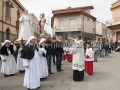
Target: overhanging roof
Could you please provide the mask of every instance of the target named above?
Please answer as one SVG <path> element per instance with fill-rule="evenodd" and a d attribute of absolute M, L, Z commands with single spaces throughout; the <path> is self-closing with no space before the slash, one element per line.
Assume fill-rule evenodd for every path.
<path fill-rule="evenodd" d="M 62 9 L 54 10 L 53 9 L 52 14 L 59 14 L 66 13 L 75 12 L 79 12 L 86 9 L 94 9 L 93 6 L 86 6 L 82 7 L 77 7 L 73 8 L 69 7 L 66 9 Z"/>

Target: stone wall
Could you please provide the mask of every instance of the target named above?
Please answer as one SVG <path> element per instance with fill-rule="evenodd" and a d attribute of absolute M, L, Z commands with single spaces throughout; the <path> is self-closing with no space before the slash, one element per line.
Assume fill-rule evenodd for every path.
<path fill-rule="evenodd" d="M 14 39 L 17 39 L 17 35 L 10 34 L 10 40 L 12 43 Z M 0 31 L 0 44 L 2 41 L 2 33 Z M 6 33 L 4 33 L 4 40 L 6 40 Z"/>
<path fill-rule="evenodd" d="M 17 39 L 18 36 L 16 35 L 12 35 L 11 33 L 10 38 L 11 42 L 12 42 L 16 39 Z"/>

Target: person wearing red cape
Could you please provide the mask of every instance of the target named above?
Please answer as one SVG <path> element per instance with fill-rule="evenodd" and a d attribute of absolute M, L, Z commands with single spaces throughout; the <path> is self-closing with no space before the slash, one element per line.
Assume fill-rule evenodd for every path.
<path fill-rule="evenodd" d="M 90 43 L 87 43 L 87 47 L 85 55 L 85 72 L 90 75 L 94 74 L 93 73 L 93 68 L 94 54 L 92 48 L 90 47 Z"/>

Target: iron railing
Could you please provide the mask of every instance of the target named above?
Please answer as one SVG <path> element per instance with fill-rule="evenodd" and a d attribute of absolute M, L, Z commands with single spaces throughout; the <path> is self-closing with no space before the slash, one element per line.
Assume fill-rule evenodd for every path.
<path fill-rule="evenodd" d="M 120 17 L 113 19 L 111 19 L 106 21 L 106 24 L 109 24 L 115 22 L 120 21 Z"/>
<path fill-rule="evenodd" d="M 78 24 L 79 25 L 59 25 L 55 26 L 55 30 L 58 31 L 82 31 L 82 25 Z"/>

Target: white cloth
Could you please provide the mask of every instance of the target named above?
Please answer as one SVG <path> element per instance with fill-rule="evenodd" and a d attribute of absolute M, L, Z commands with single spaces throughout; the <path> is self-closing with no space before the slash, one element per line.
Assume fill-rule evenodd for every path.
<path fill-rule="evenodd" d="M 36 37 L 34 36 L 30 36 L 27 42 L 26 41 L 26 45 L 29 44 L 32 39 L 36 39 Z"/>
<path fill-rule="evenodd" d="M 11 41 L 9 40 L 5 40 L 4 44 L 8 42 L 11 43 Z"/>
<path fill-rule="evenodd" d="M 27 15 L 23 14 L 21 18 L 18 20 L 21 22 L 19 28 L 20 26 L 19 31 L 19 36 L 17 40 L 21 40 L 23 37 L 23 40 L 29 40 L 27 39 L 31 36 L 33 36 L 33 32 L 32 28 L 33 30 L 31 23 L 29 15 Z"/>
<path fill-rule="evenodd" d="M 2 48 L 5 44 L 3 41 L 1 44 Z"/>
<path fill-rule="evenodd" d="M 63 47 L 64 53 L 63 55 L 66 55 L 67 48 L 65 47 Z"/>
<path fill-rule="evenodd" d="M 91 58 L 85 58 L 85 61 L 94 61 L 94 52 L 91 47 L 90 49 L 89 47 L 89 50 L 87 47 L 85 55 L 87 55 Z"/>
<path fill-rule="evenodd" d="M 11 54 L 10 49 L 8 52 L 9 55 L 8 56 L 4 55 L 1 55 L 2 64 L 1 68 L 1 72 L 7 74 L 7 75 L 14 74 L 17 72 L 17 67 L 14 56 Z M 2 61 L 5 60 L 6 60 L 6 62 Z"/>
<path fill-rule="evenodd" d="M 33 58 L 34 59 L 29 60 L 25 59 L 23 59 L 23 66 L 24 66 L 28 65 L 29 67 L 30 68 L 26 68 L 24 78 L 24 82 L 23 86 L 27 86 L 27 88 L 33 89 L 37 89 L 35 88 L 40 87 L 40 74 L 38 61 L 39 57 L 38 55 L 38 51 L 35 50 L 34 52 L 35 54 Z"/>
<path fill-rule="evenodd" d="M 41 38 L 40 42 L 38 43 L 41 44 L 45 41 L 47 40 L 45 38 Z"/>
<path fill-rule="evenodd" d="M 23 58 L 22 60 L 21 55 L 22 47 L 20 47 L 18 51 L 17 62 L 18 71 L 19 70 L 25 70 L 25 67 L 23 65 Z"/>
<path fill-rule="evenodd" d="M 48 76 L 48 67 L 46 57 L 43 57 L 42 55 L 44 51 L 45 56 L 47 51 L 43 48 L 39 48 L 39 56 L 40 70 L 40 78 L 44 78 Z"/>
<path fill-rule="evenodd" d="M 67 54 L 72 54 L 72 51 L 70 51 L 71 49 L 71 47 L 67 47 Z M 69 52 L 68 53 L 68 51 L 69 51 Z"/>
<path fill-rule="evenodd" d="M 80 42 L 76 41 L 76 43 L 72 46 L 71 50 L 73 55 L 72 68 L 74 70 L 83 71 L 84 69 L 84 59 L 85 61 L 84 53 L 84 49 L 83 42 Z"/>

